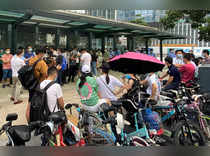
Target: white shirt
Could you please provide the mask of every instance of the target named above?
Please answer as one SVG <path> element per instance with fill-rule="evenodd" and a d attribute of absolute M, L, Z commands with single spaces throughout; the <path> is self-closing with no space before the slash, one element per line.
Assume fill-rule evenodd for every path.
<path fill-rule="evenodd" d="M 57 84 L 53 84 L 47 91 L 47 97 L 49 110 L 52 112 L 54 111 L 55 112 L 59 111 L 58 107 L 58 103 L 57 102 L 59 98 L 63 97 L 63 93 L 61 88 L 59 84 L 55 83 Z M 43 80 L 45 81 L 41 82 L 40 87 L 42 89 L 43 89 L 52 81 L 50 80 Z"/>
<path fill-rule="evenodd" d="M 87 66 L 91 67 L 91 55 L 88 53 L 86 52 L 82 54 L 81 57 L 81 64 L 82 62 L 81 66 L 85 65 L 89 65 Z"/>
<path fill-rule="evenodd" d="M 152 76 L 148 75 L 146 78 L 146 79 L 148 83 L 147 94 L 152 95 L 152 86 L 154 83 L 157 84 L 157 89 L 156 93 L 155 100 L 158 100 L 158 98 L 160 94 L 161 88 L 161 84 L 159 80 L 155 74 L 150 75 Z"/>
<path fill-rule="evenodd" d="M 181 59 L 176 57 L 177 58 L 173 58 L 173 63 L 174 65 L 179 64 L 184 64 L 182 57 Z"/>
<path fill-rule="evenodd" d="M 16 55 L 12 57 L 11 61 L 12 75 L 14 77 L 18 77 L 18 71 L 21 70 L 19 69 L 25 65 L 25 64 L 24 60 Z"/>
<path fill-rule="evenodd" d="M 108 99 L 112 101 L 116 101 L 117 99 L 117 98 L 113 93 L 116 87 L 122 87 L 123 85 L 118 79 L 113 76 L 109 75 L 110 81 L 108 85 L 106 82 L 106 76 L 104 75 L 101 76 L 96 79 L 96 80 L 99 87 L 98 91 L 99 91 L 101 95 L 101 98 L 105 99 L 104 98 Z M 109 86 L 109 90 L 108 88 Z"/>

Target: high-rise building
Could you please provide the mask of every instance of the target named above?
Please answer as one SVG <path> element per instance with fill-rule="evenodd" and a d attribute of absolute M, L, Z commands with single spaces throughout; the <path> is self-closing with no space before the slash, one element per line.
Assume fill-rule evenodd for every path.
<path fill-rule="evenodd" d="M 108 19 L 117 20 L 117 10 L 113 9 L 87 9 L 89 10 L 85 10 L 85 14 L 89 14 L 87 15 L 102 17 Z"/>
<path fill-rule="evenodd" d="M 103 17 L 107 19 L 111 19 L 115 20 L 128 22 L 134 20 L 138 19 L 139 17 L 140 16 L 136 16 L 140 14 L 142 19 L 151 26 L 156 27 L 162 31 L 163 31 L 163 29 L 160 23 L 160 19 L 163 18 L 166 14 L 166 10 L 134 10 L 126 9 L 122 10 L 108 9 L 89 9 L 82 12 L 84 13 L 92 16 L 96 16 Z M 198 40 L 199 36 L 198 29 L 192 29 L 190 23 L 186 23 L 184 20 L 180 20 L 173 29 L 167 30 L 169 32 L 174 34 L 179 35 L 187 36 L 187 38 L 185 39 L 165 40 L 164 43 L 171 46 L 176 45 L 189 46 L 206 47 L 210 47 L 210 45 L 208 42 L 200 41 Z M 152 40 L 151 45 L 158 45 L 159 41 L 160 40 Z"/>

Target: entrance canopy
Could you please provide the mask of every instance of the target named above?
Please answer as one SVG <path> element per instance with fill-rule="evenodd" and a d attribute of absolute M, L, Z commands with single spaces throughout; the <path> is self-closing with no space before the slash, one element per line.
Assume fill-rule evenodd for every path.
<path fill-rule="evenodd" d="M 142 25 L 125 22 L 118 21 L 106 19 L 104 18 L 75 13 L 71 12 L 67 12 L 63 10 L 49 11 L 30 10 L 26 11 L 17 11 L 0 11 L 0 23 L 17 24 L 26 24 L 44 26 L 52 27 L 63 28 L 70 30 L 78 30 L 88 32 L 92 32 L 95 34 L 106 35 L 113 35 L 140 36 L 147 38 L 168 39 L 179 39 L 185 37 L 179 36 L 175 36 L 172 34 L 161 32 L 157 28 Z"/>

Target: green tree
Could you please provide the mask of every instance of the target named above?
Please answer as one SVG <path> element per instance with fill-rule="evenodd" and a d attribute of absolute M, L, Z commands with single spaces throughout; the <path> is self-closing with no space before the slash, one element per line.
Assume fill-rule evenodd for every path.
<path fill-rule="evenodd" d="M 165 17 L 160 20 L 160 22 L 165 30 L 171 29 L 175 27 L 175 26 L 180 20 L 184 20 L 185 22 L 190 23 L 192 28 L 194 29 L 198 29 L 199 31 L 199 40 L 210 41 L 210 20 L 207 16 L 209 13 L 210 15 L 210 10 L 168 10 Z"/>
<path fill-rule="evenodd" d="M 137 14 L 136 17 L 138 18 L 129 22 L 133 23 L 147 26 L 148 24 L 145 22 L 143 17 L 141 17 L 141 14 Z"/>

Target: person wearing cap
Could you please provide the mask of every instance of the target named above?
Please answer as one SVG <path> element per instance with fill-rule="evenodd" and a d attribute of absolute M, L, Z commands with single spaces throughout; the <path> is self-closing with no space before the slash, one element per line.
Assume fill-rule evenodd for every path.
<path fill-rule="evenodd" d="M 117 99 L 117 95 L 122 92 L 125 87 L 117 78 L 109 74 L 110 67 L 108 63 L 104 62 L 100 68 L 101 70 L 102 75 L 97 78 L 96 81 L 99 87 L 98 92 L 99 90 L 99 97 L 103 99 L 109 99 L 111 101 L 116 101 Z M 116 87 L 118 87 L 121 89 L 117 92 L 115 92 Z"/>
<path fill-rule="evenodd" d="M 98 93 L 98 85 L 95 78 L 93 77 L 91 73 L 91 69 L 90 66 L 85 64 L 85 65 L 82 66 L 81 71 L 81 75 L 79 79 L 76 84 L 76 89 L 80 97 L 82 105 L 83 104 L 83 109 L 93 112 L 98 112 L 100 108 L 101 105 L 105 103 L 111 106 L 111 104 L 109 100 L 107 99 L 100 99 Z"/>

